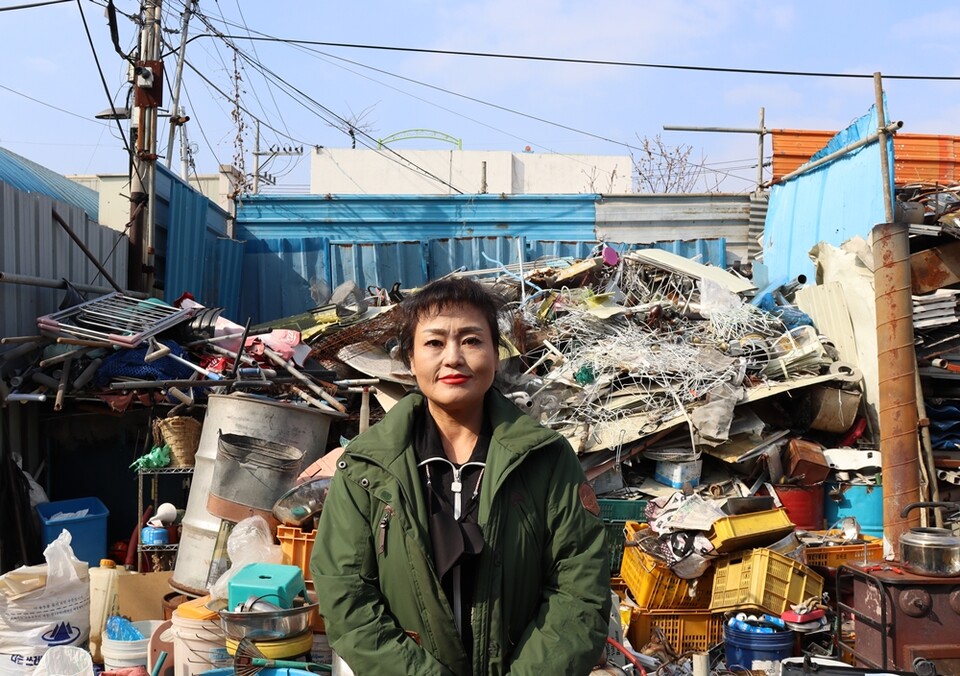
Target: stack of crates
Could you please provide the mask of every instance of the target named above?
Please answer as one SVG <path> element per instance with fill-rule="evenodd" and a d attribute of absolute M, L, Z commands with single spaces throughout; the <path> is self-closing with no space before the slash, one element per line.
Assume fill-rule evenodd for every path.
<path fill-rule="evenodd" d="M 723 640 L 723 616 L 709 611 L 713 573 L 712 567 L 697 580 L 686 580 L 675 575 L 667 565 L 638 547 L 625 547 L 621 573 L 632 597 L 639 608 L 632 619 L 627 636 L 635 650 L 641 650 L 654 636 L 661 635 L 676 652 L 705 651 Z M 624 527 L 627 540 L 637 540 L 647 526 L 628 520 Z"/>

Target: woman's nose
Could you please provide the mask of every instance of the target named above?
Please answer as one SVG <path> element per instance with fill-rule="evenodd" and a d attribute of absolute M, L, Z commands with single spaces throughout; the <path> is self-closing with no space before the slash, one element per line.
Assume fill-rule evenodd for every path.
<path fill-rule="evenodd" d="M 463 360 L 463 354 L 460 345 L 454 342 L 450 342 L 444 349 L 443 356 L 445 364 L 453 365 L 458 364 Z"/>

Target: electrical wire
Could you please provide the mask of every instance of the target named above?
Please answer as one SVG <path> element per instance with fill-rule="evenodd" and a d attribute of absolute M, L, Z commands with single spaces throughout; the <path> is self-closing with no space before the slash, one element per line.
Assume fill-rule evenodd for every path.
<path fill-rule="evenodd" d="M 590 59 L 457 50 L 449 50 L 350 43 L 342 43 L 275 37 L 251 37 L 226 35 L 227 38 L 333 47 L 442 55 L 574 64 L 674 70 L 701 72 L 713 72 L 737 74 L 827 78 L 860 79 L 872 79 L 875 74 L 744 68 L 649 63 L 595 59 Z M 960 76 L 902 75 L 891 75 L 884 74 L 883 79 L 937 81 L 960 81 Z M 191 40 L 205 36 L 200 34 L 191 38 Z"/>
<path fill-rule="evenodd" d="M 70 2 L 72 0 L 46 0 L 48 1 L 14 6 L 0 7 L 0 12 L 10 11 L 40 7 Z"/>
<path fill-rule="evenodd" d="M 0 88 L 34 102 L 62 113 L 84 120 L 90 123 L 97 124 L 98 126 L 111 127 L 109 123 L 89 118 L 40 100 L 4 85 L 0 84 Z"/>

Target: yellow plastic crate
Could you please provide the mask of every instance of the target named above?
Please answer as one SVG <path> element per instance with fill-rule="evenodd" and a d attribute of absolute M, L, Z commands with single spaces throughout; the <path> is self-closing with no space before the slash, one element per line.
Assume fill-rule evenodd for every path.
<path fill-rule="evenodd" d="M 793 604 L 798 604 L 812 597 L 820 597 L 823 591 L 823 578 L 804 566 L 782 555 L 767 549 L 757 549 L 750 552 L 719 559 L 714 564 L 715 572 L 710 610 L 716 612 L 731 610 L 758 610 L 779 616 Z"/>
<path fill-rule="evenodd" d="M 863 535 L 864 544 L 859 544 L 806 547 L 804 551 L 807 565 L 834 568 L 850 563 L 859 563 L 878 562 L 883 560 L 883 548 L 882 539 L 867 535 Z M 829 535 L 832 531 L 814 531 L 813 535 Z"/>
<path fill-rule="evenodd" d="M 723 615 L 703 611 L 699 612 L 680 612 L 673 610 L 649 611 L 634 613 L 627 636 L 635 650 L 640 651 L 650 640 L 655 629 L 659 629 L 670 646 L 677 653 L 689 651 L 706 652 L 712 647 L 723 641 Z"/>
<path fill-rule="evenodd" d="M 773 509 L 746 514 L 723 517 L 714 522 L 708 536 L 718 553 L 730 553 L 770 545 L 792 532 L 795 528 L 784 509 Z"/>
<path fill-rule="evenodd" d="M 621 576 L 625 581 L 634 600 L 641 609 L 707 609 L 710 601 L 712 570 L 695 580 L 687 580 L 677 577 L 665 564 L 637 547 L 624 547 Z M 644 524 L 627 520 L 624 529 L 627 540 L 636 540 L 639 533 L 648 527 Z"/>

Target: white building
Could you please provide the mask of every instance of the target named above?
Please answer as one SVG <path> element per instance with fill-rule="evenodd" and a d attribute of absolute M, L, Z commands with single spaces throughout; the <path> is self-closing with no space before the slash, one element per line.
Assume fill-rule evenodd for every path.
<path fill-rule="evenodd" d="M 632 162 L 629 156 L 612 156 L 545 154 L 528 152 L 452 150 L 401 150 L 387 146 L 379 149 L 317 148 L 312 152 L 310 194 L 406 194 L 421 195 L 462 193 L 521 194 L 577 194 L 590 193 L 623 194 L 632 192 Z"/>

